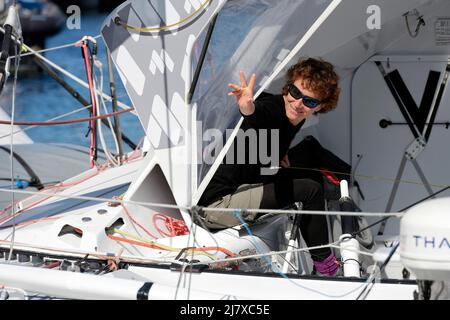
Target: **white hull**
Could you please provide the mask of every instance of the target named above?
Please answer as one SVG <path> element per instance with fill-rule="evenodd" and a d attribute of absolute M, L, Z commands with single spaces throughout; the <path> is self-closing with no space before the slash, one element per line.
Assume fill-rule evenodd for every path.
<path fill-rule="evenodd" d="M 29 292 L 37 292 L 53 297 L 61 298 L 101 300 L 106 299 L 111 300 L 118 299 L 125 300 L 144 299 L 145 295 L 139 292 L 146 283 L 152 284 L 147 290 L 149 300 L 171 299 L 216 300 L 238 299 L 267 300 L 316 300 L 333 299 L 356 300 L 367 284 L 364 280 L 354 279 L 338 279 L 330 280 L 325 278 L 311 277 L 294 277 L 284 278 L 278 275 L 218 273 L 213 272 L 191 273 L 187 272 L 182 273 L 165 268 L 140 267 L 130 266 L 127 271 L 123 270 L 106 276 L 97 276 L 86 274 L 52 270 L 39 269 L 14 265 L 0 264 L 0 280 L 5 286 L 21 288 Z M 414 281 L 376 281 L 366 299 L 373 300 L 412 300 L 417 286 Z M 179 285 L 180 279 L 183 284 Z"/>
<path fill-rule="evenodd" d="M 216 79 L 200 79 L 198 91 L 205 95 L 187 101 L 194 70 L 192 50 L 216 12 L 223 9 L 225 1 L 213 1 L 210 8 L 183 6 L 177 1 L 160 1 L 152 9 L 147 1 L 131 0 L 121 5 L 105 22 L 102 33 L 148 138 L 144 151 L 131 154 L 122 166 L 102 164 L 15 204 L 14 211 L 6 208 L 0 215 L 0 283 L 57 298 L 90 299 L 349 299 L 414 299 L 418 286 L 398 252 L 391 256 L 399 241 L 404 254 L 405 239 L 400 239 L 401 209 L 449 185 L 448 131 L 436 123 L 449 121 L 449 91 L 444 90 L 450 67 L 450 51 L 433 22 L 450 23 L 450 19 L 440 16 L 450 10 L 449 1 L 376 1 L 382 12 L 381 27 L 370 30 L 364 15 L 373 1 L 342 0 L 264 3 L 268 7 L 249 23 L 251 27 L 225 62 Z M 227 100 L 225 84 L 233 81 L 239 69 L 261 72 L 264 76 L 257 85 L 258 94 L 265 90 L 278 93 L 283 85 L 282 71 L 302 56 L 321 56 L 334 64 L 341 75 L 342 94 L 337 112 L 316 118 L 316 124 L 306 127 L 299 136 L 314 135 L 327 148 L 352 165 L 355 179 L 360 182 L 361 192 L 352 187 L 351 195 L 363 210 L 392 216 L 381 231 L 379 224 L 371 229 L 374 239 L 373 247 L 356 252 L 349 252 L 359 246 L 354 243 L 346 249 L 345 256 L 358 260 L 350 274 L 360 273 L 358 278 L 340 276 L 329 278 L 312 276 L 311 258 L 303 252 L 293 252 L 283 275 L 276 273 L 282 268 L 286 246 L 291 225 L 287 217 L 263 220 L 251 227 L 258 235 L 248 234 L 246 228 L 234 228 L 212 233 L 202 227 L 195 206 L 230 145 L 229 138 L 212 165 L 197 162 L 206 149 L 197 136 L 198 122 L 213 126 L 236 133 L 241 120 L 233 102 Z M 156 8 L 176 26 L 179 12 L 202 13 L 185 28 L 173 27 L 159 36 L 145 36 L 131 29 L 142 21 L 152 24 Z M 408 35 L 403 14 L 417 8 L 429 19 L 417 39 Z M 395 99 L 384 74 L 379 70 L 402 76 L 416 106 L 412 104 L 404 89 L 401 99 Z M 402 99 L 409 100 L 408 110 L 416 123 L 382 128 L 379 121 L 404 122 L 405 111 L 395 103 Z M 202 272 L 172 271 L 169 267 L 179 268 L 184 261 L 210 267 Z M 339 225 L 331 228 L 332 240 L 341 245 Z M 445 250 L 449 226 L 444 224 L 440 242 Z M 441 250 L 436 256 L 443 261 L 449 256 Z M 279 248 L 272 248 L 269 242 L 280 239 Z M 409 249 L 414 252 L 419 245 L 413 242 Z M 12 264 L 5 264 L 10 253 L 13 257 Z M 427 94 L 421 103 L 423 87 Z M 217 60 L 212 53 L 211 66 Z M 440 107 L 436 102 L 441 92 Z M 381 275 L 375 272 L 382 265 Z M 433 134 L 427 128 L 434 125 Z"/>

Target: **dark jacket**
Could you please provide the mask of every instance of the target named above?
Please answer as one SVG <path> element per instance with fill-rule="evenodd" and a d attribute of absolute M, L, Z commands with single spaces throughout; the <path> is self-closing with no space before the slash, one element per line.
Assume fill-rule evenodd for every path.
<path fill-rule="evenodd" d="M 238 163 L 240 154 L 242 158 L 242 142 L 244 138 L 237 136 L 234 141 L 229 152 L 234 151 L 234 156 L 231 164 L 226 161 L 231 157 L 225 157 L 224 161 L 219 167 L 199 201 L 199 205 L 206 206 L 220 199 L 225 195 L 234 193 L 239 186 L 243 184 L 270 183 L 274 175 L 261 174 L 261 168 L 275 166 L 279 166 L 280 163 L 263 163 L 260 154 L 267 155 L 270 160 L 277 159 L 281 161 L 286 154 L 293 139 L 304 123 L 304 120 L 296 126 L 292 125 L 286 115 L 284 99 L 282 95 L 272 95 L 264 92 L 255 102 L 255 111 L 252 115 L 248 116 L 243 115 L 244 119 L 241 128 L 245 136 L 248 129 L 256 129 L 257 146 L 250 146 L 248 139 L 245 143 L 245 163 Z M 278 135 L 279 139 L 278 144 L 279 148 L 270 151 L 272 143 L 270 130 L 278 130 Z M 267 149 L 263 151 L 260 150 L 261 142 L 265 144 Z M 257 155 L 250 154 L 248 150 L 257 150 Z M 260 129 L 267 129 L 266 139 Z"/>

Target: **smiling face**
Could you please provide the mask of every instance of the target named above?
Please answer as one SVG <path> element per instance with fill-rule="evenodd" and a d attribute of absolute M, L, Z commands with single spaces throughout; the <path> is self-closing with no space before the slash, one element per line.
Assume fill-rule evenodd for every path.
<path fill-rule="evenodd" d="M 320 103 L 316 108 L 312 109 L 307 107 L 303 104 L 303 99 L 295 99 L 289 92 L 284 96 L 286 116 L 293 125 L 298 125 L 302 121 L 321 109 Z M 320 97 L 314 92 L 304 87 L 303 80 L 300 78 L 292 83 L 306 96 L 320 100 Z"/>

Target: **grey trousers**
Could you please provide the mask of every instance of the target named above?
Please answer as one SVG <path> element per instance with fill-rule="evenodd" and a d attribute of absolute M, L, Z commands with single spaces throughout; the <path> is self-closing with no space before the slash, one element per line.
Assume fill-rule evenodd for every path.
<path fill-rule="evenodd" d="M 246 184 L 241 186 L 232 194 L 226 195 L 221 199 L 209 205 L 208 208 L 225 208 L 248 209 L 259 209 L 263 196 L 263 184 Z M 221 229 L 235 226 L 241 224 L 241 221 L 235 216 L 233 212 L 221 211 L 206 211 L 204 215 L 204 222 L 207 227 L 211 229 Z M 241 212 L 243 218 L 245 222 L 252 222 L 255 218 L 257 214 L 255 213 L 249 213 Z"/>

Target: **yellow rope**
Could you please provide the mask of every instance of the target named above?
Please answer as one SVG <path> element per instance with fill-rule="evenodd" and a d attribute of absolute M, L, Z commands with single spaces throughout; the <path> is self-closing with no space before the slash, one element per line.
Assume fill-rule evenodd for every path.
<path fill-rule="evenodd" d="M 156 246 L 164 250 L 172 252 L 180 252 L 182 249 L 172 247 L 160 244 L 154 241 L 150 241 L 141 237 L 117 229 L 113 229 L 113 232 L 117 233 L 135 240 L 141 241 L 141 242 Z M 186 250 L 186 252 L 195 251 L 196 253 L 197 254 L 206 256 L 213 260 L 217 260 L 215 256 L 204 251 L 196 250 L 198 249 L 192 248 L 194 249 L 190 249 Z"/>
<path fill-rule="evenodd" d="M 173 27 L 179 26 L 190 20 L 194 17 L 206 7 L 212 0 L 205 0 L 205 2 L 196 10 L 190 15 L 187 17 L 175 23 L 169 25 L 157 27 L 143 27 L 131 26 L 117 18 L 115 22 L 127 29 L 140 32 L 148 32 L 163 31 L 169 29 Z"/>

